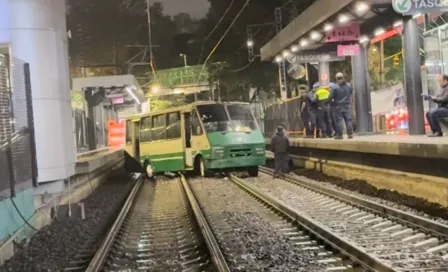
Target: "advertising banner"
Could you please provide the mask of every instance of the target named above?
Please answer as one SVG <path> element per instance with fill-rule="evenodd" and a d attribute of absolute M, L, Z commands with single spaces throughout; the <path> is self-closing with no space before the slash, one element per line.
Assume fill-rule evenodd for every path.
<path fill-rule="evenodd" d="M 371 93 L 372 113 L 373 116 L 378 115 L 387 114 L 395 110 L 402 109 L 406 107 L 405 96 L 404 88 L 402 82 L 397 84 Z"/>
<path fill-rule="evenodd" d="M 116 147 L 118 148 L 123 147 L 125 143 L 126 127 L 126 123 L 124 119 L 119 121 L 113 120 L 109 120 L 108 123 L 108 146 L 112 147 Z"/>

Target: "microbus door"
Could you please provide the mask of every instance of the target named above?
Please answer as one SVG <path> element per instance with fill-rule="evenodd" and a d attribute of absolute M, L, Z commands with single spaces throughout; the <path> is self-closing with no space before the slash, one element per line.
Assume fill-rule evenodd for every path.
<path fill-rule="evenodd" d="M 191 114 L 190 112 L 186 112 L 182 114 L 184 114 L 184 118 L 185 126 L 184 125 L 185 133 L 185 144 L 184 142 L 185 148 L 185 163 L 187 167 L 193 167 L 192 149 L 191 140 L 191 131 L 192 127 L 191 118 Z"/>
<path fill-rule="evenodd" d="M 140 161 L 140 120 L 138 120 L 133 122 L 133 137 L 134 141 L 133 148 L 133 152 L 134 158 L 138 161 Z"/>

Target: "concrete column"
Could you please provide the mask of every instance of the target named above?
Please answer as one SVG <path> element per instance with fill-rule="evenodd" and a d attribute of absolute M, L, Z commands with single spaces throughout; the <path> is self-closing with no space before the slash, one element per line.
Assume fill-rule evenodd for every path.
<path fill-rule="evenodd" d="M 326 85 L 328 86 L 330 82 L 330 77 L 329 62 L 319 62 L 319 82 L 321 86 Z"/>
<path fill-rule="evenodd" d="M 72 117 L 68 57 L 68 41 L 66 25 L 66 1 L 56 0 L 27 0 L 13 1 L 9 0 L 8 4 L 9 10 L 9 28 L 11 40 L 11 56 L 17 58 L 30 64 L 30 70 L 35 130 L 36 149 L 38 172 L 38 182 L 45 182 L 65 179 L 74 174 L 75 158 L 75 152 L 73 148 Z"/>
<path fill-rule="evenodd" d="M 309 63 L 307 63 L 307 76 L 309 88 L 311 91 L 313 84 L 319 81 L 319 73 L 315 66 Z"/>
<path fill-rule="evenodd" d="M 357 132 L 361 134 L 371 133 L 373 130 L 371 107 L 371 101 L 368 74 L 367 50 L 365 45 L 360 45 L 360 56 L 352 56 L 352 72 L 354 84 L 353 88 L 354 92 L 356 116 L 356 124 Z"/>
<path fill-rule="evenodd" d="M 405 82 L 406 98 L 409 120 L 409 135 L 420 135 L 425 134 L 424 121 L 423 100 L 421 96 L 422 90 L 422 85 L 420 65 L 420 60 L 419 49 L 420 45 L 419 40 L 419 30 L 416 22 L 411 16 L 405 16 L 403 22 L 403 32 L 402 41 L 403 45 Z"/>

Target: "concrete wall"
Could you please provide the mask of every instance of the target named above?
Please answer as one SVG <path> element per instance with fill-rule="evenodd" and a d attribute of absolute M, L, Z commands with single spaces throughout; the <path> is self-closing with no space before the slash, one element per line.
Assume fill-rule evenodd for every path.
<path fill-rule="evenodd" d="M 428 175 L 418 174 L 388 169 L 367 166 L 358 164 L 341 162 L 332 160 L 326 160 L 317 158 L 292 155 L 291 157 L 295 166 L 311 169 L 321 172 L 327 175 L 341 178 L 345 180 L 364 180 L 368 183 L 379 189 L 385 189 L 399 192 L 407 195 L 425 199 L 430 202 L 437 203 L 448 208 L 448 181 L 446 178 Z"/>

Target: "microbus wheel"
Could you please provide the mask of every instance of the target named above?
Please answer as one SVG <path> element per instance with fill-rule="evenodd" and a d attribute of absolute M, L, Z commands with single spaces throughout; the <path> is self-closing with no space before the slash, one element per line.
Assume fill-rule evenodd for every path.
<path fill-rule="evenodd" d="M 258 177 L 258 174 L 259 170 L 258 166 L 253 167 L 248 168 L 248 170 L 247 170 L 250 177 Z"/>
<path fill-rule="evenodd" d="M 206 170 L 205 163 L 203 159 L 204 158 L 200 158 L 199 163 L 199 173 L 201 177 L 206 177 Z"/>
<path fill-rule="evenodd" d="M 145 173 L 148 178 L 152 178 L 154 176 L 154 172 L 152 166 L 149 162 L 146 162 L 145 164 L 144 171 L 145 169 Z"/>

